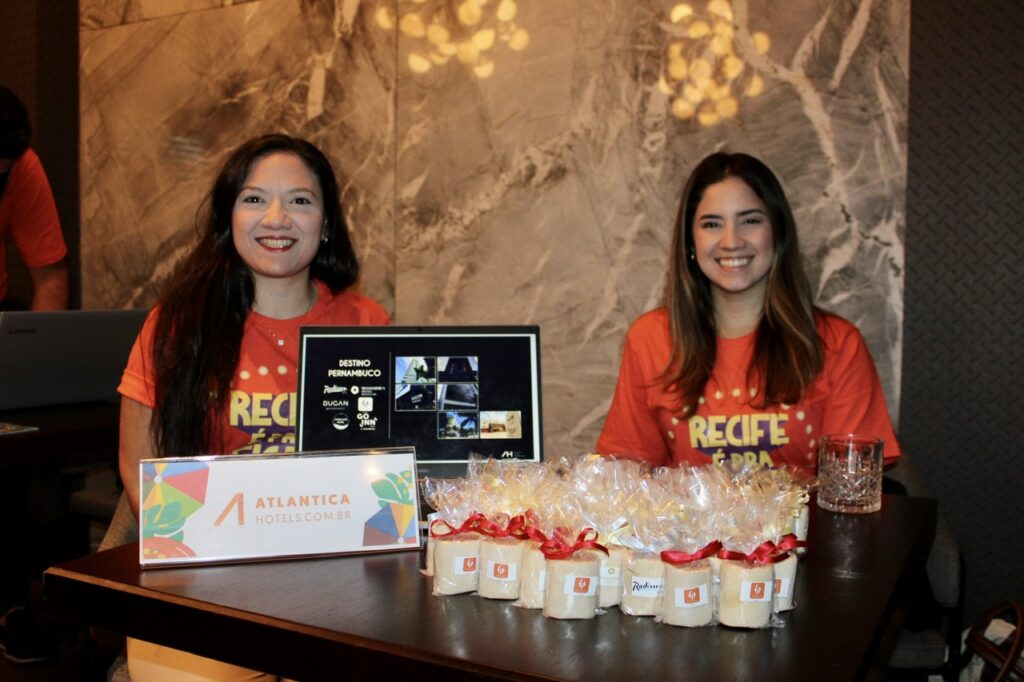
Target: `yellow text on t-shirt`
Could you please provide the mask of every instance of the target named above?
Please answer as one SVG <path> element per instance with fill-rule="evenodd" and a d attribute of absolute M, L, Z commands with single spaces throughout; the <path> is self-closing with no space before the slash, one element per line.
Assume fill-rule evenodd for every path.
<path fill-rule="evenodd" d="M 295 426 L 295 414 L 296 392 L 278 394 L 257 392 L 250 394 L 242 391 L 234 390 L 231 394 L 229 419 L 232 426 Z"/>
<path fill-rule="evenodd" d="M 694 416 L 689 419 L 689 432 L 691 448 L 703 448 L 752 446 L 761 445 L 766 434 L 771 445 L 782 445 L 790 443 L 784 427 L 790 415 L 783 413 L 754 413 L 749 414 Z"/>

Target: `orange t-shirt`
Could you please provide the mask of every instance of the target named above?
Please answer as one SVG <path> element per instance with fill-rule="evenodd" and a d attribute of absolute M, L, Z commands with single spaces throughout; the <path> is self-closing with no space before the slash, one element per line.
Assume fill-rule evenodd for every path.
<path fill-rule="evenodd" d="M 38 157 L 32 149 L 28 149 L 13 165 L 0 201 L 0 301 L 7 295 L 7 275 L 5 267 L 5 236 L 10 233 L 26 266 L 30 268 L 38 268 L 55 264 L 65 257 L 66 249 L 51 189 L 44 170 Z"/>
<path fill-rule="evenodd" d="M 656 466 L 729 461 L 757 463 L 773 467 L 784 464 L 813 475 L 817 468 L 817 447 L 822 435 L 855 433 L 883 438 L 885 459 L 891 460 L 900 454 L 876 370 L 860 333 L 853 324 L 835 315 L 820 314 L 815 321 L 825 349 L 825 368 L 809 387 L 800 403 L 793 405 L 778 404 L 757 409 L 749 403 L 760 387 L 748 384 L 746 373 L 752 357 L 756 332 L 740 338 L 718 340 L 717 364 L 694 414 L 687 414 L 677 392 L 670 391 L 657 379 L 670 360 L 671 346 L 667 312 L 663 307 L 639 317 L 627 334 L 620 373 L 613 401 L 596 447 L 600 453 L 644 460 Z"/>
<path fill-rule="evenodd" d="M 218 430 L 205 451 L 209 454 L 241 453 L 258 454 L 293 452 L 295 448 L 296 393 L 298 380 L 298 347 L 300 327 L 318 325 L 385 325 L 391 322 L 383 308 L 372 299 L 347 291 L 334 296 L 325 285 L 318 282 L 318 298 L 311 310 L 301 317 L 285 320 L 272 319 L 251 311 L 245 322 L 239 361 L 231 387 L 231 396 Z M 124 396 L 151 408 L 155 406 L 155 387 L 152 369 L 151 352 L 156 313 L 156 308 L 147 319 L 133 347 L 118 390 Z"/>

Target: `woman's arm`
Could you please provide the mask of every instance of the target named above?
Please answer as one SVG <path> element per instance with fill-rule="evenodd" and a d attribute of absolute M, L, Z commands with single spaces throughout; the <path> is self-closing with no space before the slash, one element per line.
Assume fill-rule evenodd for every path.
<path fill-rule="evenodd" d="M 646 461 L 652 466 L 661 466 L 671 463 L 672 455 L 662 436 L 655 410 L 650 405 L 648 398 L 649 387 L 657 385 L 658 363 L 667 363 L 668 348 L 664 347 L 666 335 L 661 318 L 647 316 L 643 317 L 632 326 L 625 341 L 619 375 L 609 410 L 596 446 L 597 453 Z"/>
<path fill-rule="evenodd" d="M 157 456 L 157 450 L 151 429 L 153 414 L 152 409 L 130 398 L 122 397 L 121 403 L 119 437 L 119 470 L 125 492 L 128 496 L 132 513 L 137 517 L 139 506 L 140 487 L 139 474 L 139 462 L 143 459 Z"/>

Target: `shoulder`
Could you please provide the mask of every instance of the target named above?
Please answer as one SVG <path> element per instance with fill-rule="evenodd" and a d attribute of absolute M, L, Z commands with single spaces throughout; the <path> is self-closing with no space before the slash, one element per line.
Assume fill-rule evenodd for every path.
<path fill-rule="evenodd" d="M 818 310 L 815 314 L 815 322 L 819 335 L 828 347 L 842 346 L 851 343 L 862 342 L 862 336 L 856 325 L 844 318 L 829 312 Z"/>
<path fill-rule="evenodd" d="M 868 356 L 867 344 L 857 326 L 848 320 L 837 315 L 819 310 L 816 314 L 816 325 L 823 344 L 826 355 L 826 363 L 839 357 L 848 358 L 859 356 Z"/>
<path fill-rule="evenodd" d="M 45 177 L 41 162 L 33 149 L 28 148 L 14 164 L 12 168 L 12 179 L 16 178 L 25 181 L 30 181 Z"/>
<path fill-rule="evenodd" d="M 671 350 L 671 337 L 667 309 L 659 308 L 643 314 L 634 321 L 628 330 L 625 341 L 625 350 L 639 356 L 645 356 L 656 358 L 657 362 L 662 362 L 664 358 Z"/>
<path fill-rule="evenodd" d="M 381 305 L 374 300 L 362 294 L 348 290 L 334 294 L 321 283 L 322 293 L 325 297 L 323 309 L 318 317 L 323 318 L 323 322 L 330 324 L 359 325 L 385 325 L 390 324 L 390 317 Z"/>
<path fill-rule="evenodd" d="M 658 338 L 668 335 L 668 313 L 666 308 L 662 307 L 645 313 L 636 319 L 631 325 L 628 334 L 629 338 L 634 339 L 645 339 Z"/>

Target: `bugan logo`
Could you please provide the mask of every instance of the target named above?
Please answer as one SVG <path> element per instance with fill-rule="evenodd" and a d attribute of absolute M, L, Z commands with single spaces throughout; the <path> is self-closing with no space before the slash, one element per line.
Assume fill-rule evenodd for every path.
<path fill-rule="evenodd" d="M 750 599 L 755 600 L 760 600 L 765 598 L 766 582 L 752 582 L 750 586 Z"/>
<path fill-rule="evenodd" d="M 463 572 L 467 573 L 471 573 L 476 572 L 477 568 L 477 559 L 476 555 L 471 557 L 463 557 Z"/>
<path fill-rule="evenodd" d="M 507 579 L 509 575 L 509 564 L 497 563 L 493 567 L 493 577 L 497 579 Z"/>
<path fill-rule="evenodd" d="M 701 600 L 700 587 L 693 587 L 695 588 L 686 589 L 684 592 L 684 604 L 698 604 Z"/>
<path fill-rule="evenodd" d="M 581 594 L 588 594 L 590 590 L 591 577 L 576 577 L 573 586 L 574 593 Z"/>

